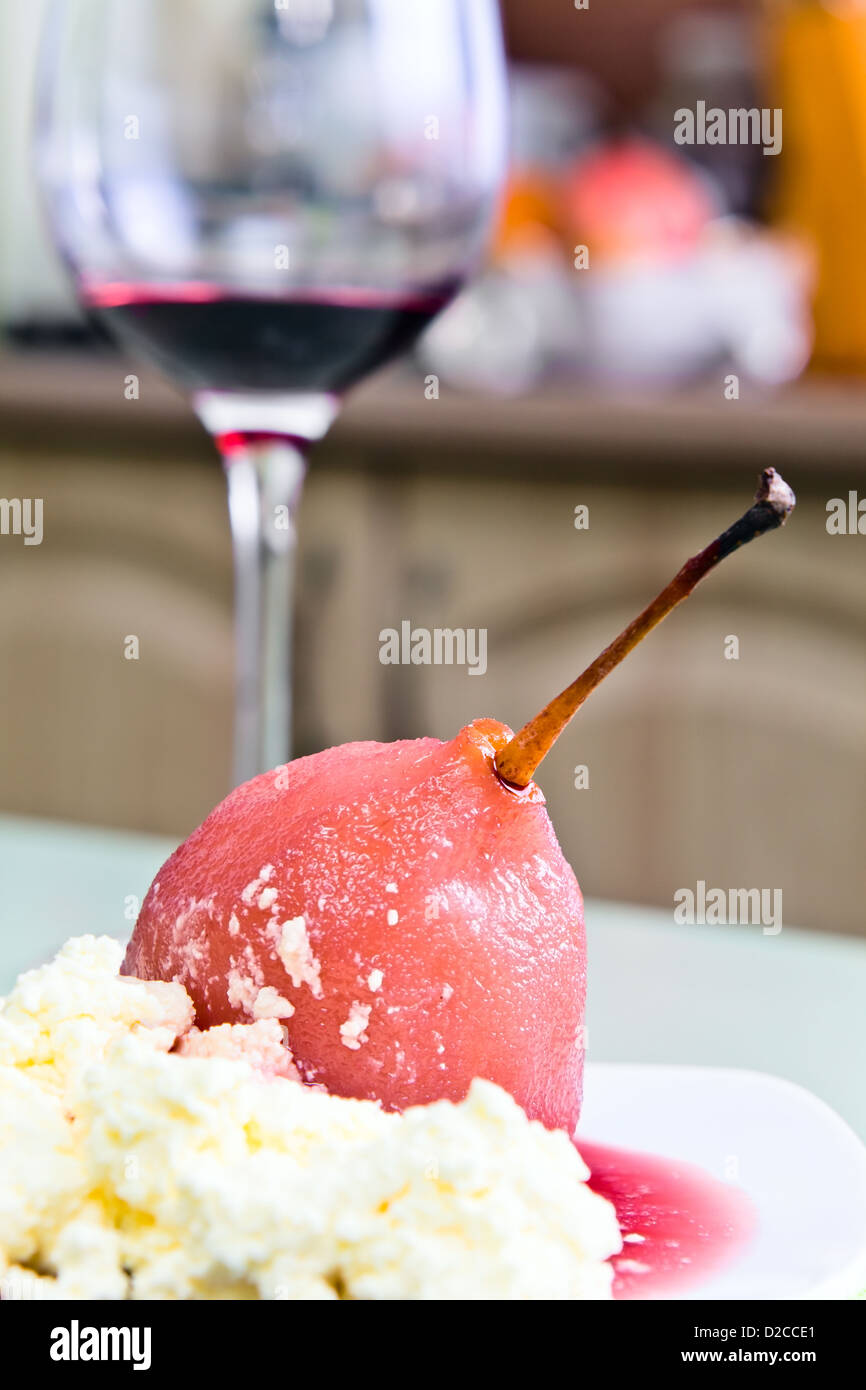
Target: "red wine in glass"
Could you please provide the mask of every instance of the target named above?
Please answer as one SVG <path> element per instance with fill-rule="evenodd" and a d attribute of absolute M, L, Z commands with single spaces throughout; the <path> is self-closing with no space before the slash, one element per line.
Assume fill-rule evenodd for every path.
<path fill-rule="evenodd" d="M 259 391 L 339 394 L 411 347 L 433 318 L 455 293 L 456 285 L 418 294 L 351 289 L 322 291 L 295 290 L 284 298 L 238 293 L 207 284 L 194 283 L 160 286 L 121 283 L 85 287 L 81 296 L 134 355 L 151 358 L 169 377 L 191 390 Z"/>

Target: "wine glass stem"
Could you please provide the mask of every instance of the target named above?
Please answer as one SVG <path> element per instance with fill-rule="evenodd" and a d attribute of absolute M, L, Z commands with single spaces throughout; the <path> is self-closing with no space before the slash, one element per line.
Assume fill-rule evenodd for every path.
<path fill-rule="evenodd" d="M 296 517 L 307 465 L 304 451 L 289 440 L 248 441 L 223 452 L 227 481 L 235 572 L 236 690 L 234 777 L 236 785 L 291 759 L 292 677 L 292 645 L 296 544 Z"/>

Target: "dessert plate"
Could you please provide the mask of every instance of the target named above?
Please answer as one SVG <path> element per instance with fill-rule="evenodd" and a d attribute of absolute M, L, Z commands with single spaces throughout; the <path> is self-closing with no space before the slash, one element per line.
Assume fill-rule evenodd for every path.
<path fill-rule="evenodd" d="M 742 1190 L 751 1201 L 755 1218 L 752 1236 L 721 1267 L 671 1291 L 648 1295 L 652 1297 L 687 1299 L 836 1299 L 854 1297 L 866 1289 L 866 1147 L 825 1103 L 793 1083 L 756 1072 L 683 1066 L 600 1064 L 587 1066 L 585 1100 L 576 1143 L 611 1146 L 698 1165 L 708 1174 Z"/>

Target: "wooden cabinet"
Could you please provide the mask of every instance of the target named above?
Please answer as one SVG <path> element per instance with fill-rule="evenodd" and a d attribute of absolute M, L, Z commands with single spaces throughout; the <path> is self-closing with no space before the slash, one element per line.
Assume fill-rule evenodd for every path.
<path fill-rule="evenodd" d="M 782 465 L 800 500 L 790 527 L 741 553 L 708 581 L 585 706 L 539 775 L 564 848 L 587 894 L 672 908 L 678 887 L 781 888 L 785 923 L 862 932 L 866 880 L 862 850 L 866 825 L 866 537 L 827 534 L 827 499 L 857 485 L 865 410 L 848 396 L 838 409 L 822 395 L 779 399 L 735 420 L 701 401 L 622 403 L 556 397 L 525 402 L 425 401 L 419 384 L 398 377 L 366 388 L 319 453 L 303 500 L 295 739 L 300 753 L 349 739 L 449 735 L 471 718 L 488 713 L 517 726 L 577 673 L 670 576 L 675 566 L 744 509 L 760 465 Z M 222 472 L 180 400 L 146 377 L 136 406 L 123 401 L 120 366 L 71 364 L 63 374 L 36 359 L 0 361 L 0 497 L 42 496 L 45 536 L 40 547 L 0 535 L 0 810 L 185 835 L 227 790 L 230 758 L 232 643 L 231 563 Z M 418 628 L 485 628 L 488 670 L 381 664 L 379 633 L 406 620 Z M 588 530 L 573 526 L 578 504 L 589 508 Z M 139 638 L 138 660 L 126 659 L 128 637 Z M 576 767 L 587 767 L 589 787 L 575 787 Z M 725 657 L 731 636 L 739 641 L 739 659 Z"/>

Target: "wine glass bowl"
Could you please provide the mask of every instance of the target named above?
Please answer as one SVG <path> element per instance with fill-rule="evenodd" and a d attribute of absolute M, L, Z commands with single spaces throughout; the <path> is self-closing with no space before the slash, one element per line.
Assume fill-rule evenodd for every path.
<path fill-rule="evenodd" d="M 505 164 L 504 71 L 496 0 L 56 0 L 48 7 L 39 86 L 36 149 L 49 220 L 82 299 L 132 353 L 150 359 L 185 391 L 226 459 L 236 562 L 238 621 L 237 780 L 288 759 L 293 525 L 308 446 L 327 432 L 346 389 L 409 347 L 460 287 L 482 256 Z"/>
<path fill-rule="evenodd" d="M 37 151 L 55 236 L 74 272 L 83 299 L 100 307 L 178 296 L 200 306 L 227 297 L 280 300 L 335 295 L 337 303 L 399 304 L 402 298 L 430 307 L 451 297 L 483 249 L 504 158 L 494 7 L 485 0 L 286 0 L 286 9 L 264 0 L 62 0 L 49 13 L 40 92 Z M 279 353 L 286 346 L 272 326 L 260 335 Z M 207 371 L 181 373 L 207 385 Z M 178 352 L 170 364 L 176 374 L 185 356 Z"/>

